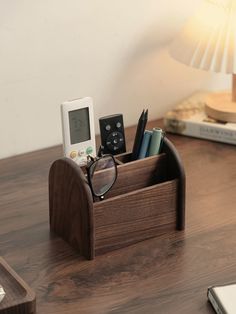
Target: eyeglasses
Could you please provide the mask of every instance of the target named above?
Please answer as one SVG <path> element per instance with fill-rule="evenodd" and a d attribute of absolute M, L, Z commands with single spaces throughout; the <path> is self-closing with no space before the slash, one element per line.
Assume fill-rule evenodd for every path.
<path fill-rule="evenodd" d="M 88 182 L 94 197 L 98 197 L 101 201 L 102 200 L 104 199 L 104 195 L 111 189 L 115 182 L 117 178 L 117 168 L 115 160 L 113 156 L 111 155 L 102 155 L 101 157 L 93 158 L 90 154 L 87 158 L 87 167 L 86 167 Z"/>

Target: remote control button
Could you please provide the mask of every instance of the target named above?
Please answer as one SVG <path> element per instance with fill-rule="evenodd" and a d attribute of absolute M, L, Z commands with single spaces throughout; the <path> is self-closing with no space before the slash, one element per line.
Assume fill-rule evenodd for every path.
<path fill-rule="evenodd" d="M 121 128 L 122 125 L 119 121 L 118 123 L 117 121 L 116 126 L 118 129 Z"/>
<path fill-rule="evenodd" d="M 105 126 L 106 131 L 110 131 L 111 129 L 111 124 L 110 126 L 109 124 Z"/>
<path fill-rule="evenodd" d="M 78 153 L 79 158 L 80 156 L 84 156 L 85 155 L 85 151 L 84 150 L 80 150 Z"/>
<path fill-rule="evenodd" d="M 77 152 L 76 151 L 72 151 L 70 154 L 70 158 L 75 159 L 77 156 Z"/>
<path fill-rule="evenodd" d="M 86 150 L 86 154 L 89 155 L 93 153 L 93 149 L 90 145 Z"/>
<path fill-rule="evenodd" d="M 110 142 L 106 142 L 107 147 L 108 147 L 111 151 L 113 147 L 113 144 L 109 141 Z"/>
<path fill-rule="evenodd" d="M 122 148 L 124 140 L 123 134 L 120 132 L 112 132 L 107 138 L 106 144 L 108 148 L 111 152 L 117 151 Z"/>

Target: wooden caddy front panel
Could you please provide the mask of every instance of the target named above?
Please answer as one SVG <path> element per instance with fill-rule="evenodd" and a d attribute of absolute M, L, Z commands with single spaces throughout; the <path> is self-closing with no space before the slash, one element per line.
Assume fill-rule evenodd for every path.
<path fill-rule="evenodd" d="M 176 208 L 177 188 L 178 180 L 170 181 L 140 189 L 94 204 L 95 244 L 95 255 L 97 255 L 141 241 L 162 234 L 176 228 Z"/>
<path fill-rule="evenodd" d="M 97 255 L 138 242 L 145 239 L 160 235 L 176 228 L 180 230 L 184 228 L 185 194 L 185 174 L 177 152 L 169 140 L 165 138 L 162 154 L 140 160 L 130 162 L 130 154 L 125 154 L 118 157 L 121 163 L 118 167 L 118 178 L 112 189 L 108 192 L 104 201 L 93 202 L 92 195 L 83 172 L 74 162 L 66 158 L 60 159 L 54 162 L 50 170 L 49 179 L 49 192 L 50 224 L 51 230 L 59 235 L 88 259 L 93 259 Z M 104 171 L 95 173 L 96 176 L 104 176 Z"/>

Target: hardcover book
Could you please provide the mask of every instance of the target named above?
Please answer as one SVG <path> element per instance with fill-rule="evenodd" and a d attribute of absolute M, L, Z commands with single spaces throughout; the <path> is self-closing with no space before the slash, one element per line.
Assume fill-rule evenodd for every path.
<path fill-rule="evenodd" d="M 215 120 L 206 116 L 204 108 L 205 108 L 206 98 L 208 94 L 207 92 L 198 92 L 190 97 L 179 104 L 172 110 L 167 113 L 164 119 L 165 130 L 168 132 L 179 134 L 221 142 L 233 144 L 236 144 L 236 124 L 220 121 Z"/>
<path fill-rule="evenodd" d="M 222 314 L 235 314 L 236 312 L 236 302 L 235 298 L 236 294 L 236 285 L 235 283 L 231 283 L 231 284 L 209 287 L 207 293 L 208 299 L 217 313 Z"/>

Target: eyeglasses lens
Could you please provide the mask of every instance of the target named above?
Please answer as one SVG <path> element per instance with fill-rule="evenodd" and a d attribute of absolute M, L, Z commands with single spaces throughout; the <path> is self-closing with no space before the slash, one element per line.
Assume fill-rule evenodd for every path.
<path fill-rule="evenodd" d="M 96 161 L 90 168 L 90 178 L 94 193 L 98 196 L 102 196 L 103 195 L 110 189 L 114 182 L 116 178 L 116 167 L 113 158 L 109 156 L 104 156 L 104 157 Z M 95 172 L 99 171 L 99 173 Z"/>

